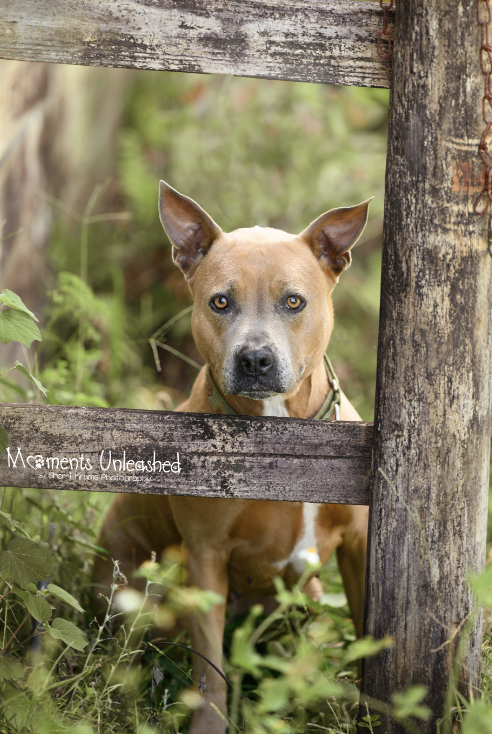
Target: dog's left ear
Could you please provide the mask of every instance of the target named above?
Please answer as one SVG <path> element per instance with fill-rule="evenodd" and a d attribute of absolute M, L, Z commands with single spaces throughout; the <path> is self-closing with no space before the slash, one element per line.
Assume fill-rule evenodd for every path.
<path fill-rule="evenodd" d="M 350 250 L 360 237 L 367 222 L 369 205 L 373 197 L 367 201 L 352 207 L 333 209 L 322 215 L 312 222 L 299 236 L 309 245 L 324 269 L 329 269 L 336 277 L 351 264 L 351 255 Z"/>
<path fill-rule="evenodd" d="M 192 199 L 181 194 L 165 182 L 160 180 L 159 193 L 159 214 L 161 223 L 171 242 L 173 260 L 183 272 L 187 280 L 191 279 L 195 273 L 196 268 L 208 251 L 213 241 L 222 233 L 221 229 L 207 213 Z"/>

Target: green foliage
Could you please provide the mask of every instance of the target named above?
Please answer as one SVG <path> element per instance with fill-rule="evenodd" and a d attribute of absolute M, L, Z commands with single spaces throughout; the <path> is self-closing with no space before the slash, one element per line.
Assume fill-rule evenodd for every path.
<path fill-rule="evenodd" d="M 48 392 L 43 386 L 41 382 L 34 377 L 21 363 L 17 360 L 15 364 L 15 368 L 34 383 L 34 384 L 43 394 L 46 398 Z"/>
<path fill-rule="evenodd" d="M 76 599 L 69 593 L 55 584 L 50 583 L 47 587 L 48 592 L 56 598 L 60 600 L 79 611 L 79 612 L 84 613 L 84 610 Z"/>
<path fill-rule="evenodd" d="M 52 627 L 48 627 L 49 634 L 55 639 L 61 640 L 68 646 L 80 651 L 83 651 L 87 645 L 87 642 L 83 634 L 71 621 L 58 618 L 53 621 Z"/>
<path fill-rule="evenodd" d="M 50 554 L 48 550 L 42 546 L 26 538 L 14 538 L 5 550 L 0 553 L 0 573 L 5 580 L 9 582 L 14 582 L 25 588 L 31 582 L 37 583 L 45 578 L 49 575 L 52 563 Z"/>
<path fill-rule="evenodd" d="M 46 578 L 54 572 L 55 559 L 52 552 L 43 544 L 28 537 L 19 537 L 19 533 L 29 535 L 32 529 L 25 520 L 13 519 L 13 513 L 0 510 L 1 532 L 3 542 L 12 532 L 16 535 L 0 554 L 0 583 L 3 588 L 1 599 L 3 606 L 1 614 L 0 635 L 3 626 L 3 641 L 0 647 L 0 692 L 3 704 L 0 716 L 12 732 L 38 732 L 41 719 L 46 731 L 69 731 L 60 724 L 61 714 L 55 714 L 52 697 L 43 693 L 50 677 L 43 660 L 32 666 L 26 666 L 29 650 L 29 641 L 33 638 L 40 639 L 46 635 L 62 648 L 61 658 L 70 650 L 82 651 L 88 644 L 83 631 L 70 620 L 60 617 L 53 619 L 52 599 L 64 602 L 79 611 L 83 611 L 82 607 L 72 595 L 56 584 L 46 584 Z M 12 491 L 4 490 L 2 506 L 12 510 Z M 46 728 L 49 721 L 51 729 Z"/>
<path fill-rule="evenodd" d="M 11 342 L 18 342 L 29 348 L 34 340 L 42 340 L 40 332 L 33 320 L 39 321 L 36 317 L 25 305 L 19 296 L 6 288 L 0 295 L 0 342 L 4 344 Z M 47 392 L 41 383 L 16 359 L 15 366 L 0 373 L 0 383 L 9 384 L 3 376 L 14 369 L 19 371 L 26 377 L 46 396 Z M 8 447 L 8 436 L 4 429 L 0 428 L 0 455 Z"/>
<path fill-rule="evenodd" d="M 0 342 L 6 344 L 13 341 L 17 341 L 29 347 L 33 341 L 40 338 L 40 334 L 39 330 L 30 317 L 23 313 L 12 309 L 0 311 Z"/>
<path fill-rule="evenodd" d="M 171 185 L 197 200 L 218 221 L 228 229 L 253 225 L 276 226 L 289 231 L 299 231 L 322 212 L 334 206 L 354 204 L 372 194 L 382 194 L 388 94 L 381 90 L 365 90 L 294 83 L 273 83 L 256 80 L 214 77 L 149 74 L 136 86 L 128 117 L 128 126 L 122 141 L 122 186 L 139 219 L 150 225 L 155 221 L 155 211 L 149 203 L 153 194 L 155 202 L 157 177 L 172 176 Z M 383 214 L 381 195 L 372 214 Z"/>
<path fill-rule="evenodd" d="M 393 645 L 393 640 L 390 638 L 384 638 L 379 640 L 375 640 L 368 636 L 355 641 L 349 646 L 345 660 L 349 662 L 371 656 L 376 655 L 384 649 Z"/>
<path fill-rule="evenodd" d="M 462 734 L 492 734 L 492 714 L 490 704 L 483 701 L 477 701 L 470 706 L 465 717 L 460 730 Z"/>
<path fill-rule="evenodd" d="M 0 342 L 4 344 L 11 342 L 19 342 L 29 347 L 34 340 L 41 340 L 41 335 L 39 330 L 33 320 L 38 320 L 34 315 L 24 304 L 18 295 L 9 290 L 5 289 L 0 295 L 0 303 L 7 308 L 0 309 Z"/>
<path fill-rule="evenodd" d="M 14 531 L 15 527 L 12 521 L 11 515 L 2 511 L 0 511 L 0 523 L 8 528 L 9 530 Z"/>
<path fill-rule="evenodd" d="M 3 648 L 0 652 L 0 692 L 4 703 L 0 720 L 10 733 L 76 731 L 83 725 L 91 732 L 139 732 L 144 725 L 159 722 L 164 733 L 185 732 L 190 713 L 197 701 L 192 690 L 187 638 L 171 633 L 169 639 L 185 646 L 185 650 L 149 640 L 145 630 L 153 621 L 146 607 L 157 584 L 168 593 L 154 611 L 155 622 L 167 629 L 175 619 L 193 612 L 201 615 L 223 599 L 217 594 L 187 587 L 180 553 L 175 548 L 158 563 L 148 561 L 138 573 L 146 585 L 143 593 L 125 589 L 116 566 L 105 619 L 95 626 L 87 606 L 91 554 L 94 550 L 94 519 L 101 516 L 108 498 L 98 494 L 26 490 L 5 491 L 2 507 L 7 522 L 0 529 L 3 551 L 0 580 L 3 584 L 0 635 L 5 628 Z M 342 616 L 331 619 L 324 603 L 314 612 L 302 607 L 307 599 L 301 590 L 302 582 L 290 591 L 277 581 L 279 608 L 266 618 L 256 606 L 244 620 L 230 620 L 226 634 L 227 676 L 235 683 L 230 697 L 233 711 L 235 691 L 242 688 L 250 703 L 235 707 L 239 731 L 304 731 L 308 722 L 345 732 L 353 731 L 357 691 L 353 684 L 357 673 L 355 660 L 363 652 L 378 652 L 380 643 L 362 649 L 354 640 L 346 608 L 338 606 Z M 342 603 L 339 580 L 329 586 L 328 602 Z M 40 640 L 40 652 L 29 651 L 31 639 Z M 17 537 L 6 543 L 12 531 L 31 537 Z M 128 665 L 135 658 L 140 664 Z"/>
<path fill-rule="evenodd" d="M 102 363 L 106 360 L 113 361 L 116 357 L 111 351 L 111 335 L 112 317 L 115 306 L 108 298 L 96 296 L 90 286 L 74 273 L 61 272 L 58 276 L 55 288 L 49 294 L 51 301 L 50 317 L 45 334 L 45 350 L 50 354 L 51 358 L 42 369 L 42 379 L 53 387 L 50 392 L 50 403 L 55 404 L 75 404 L 109 407 L 111 402 L 102 382 L 102 377 L 107 383 L 107 370 L 101 371 Z"/>
<path fill-rule="evenodd" d="M 361 721 L 358 724 L 359 727 L 366 728 L 372 731 L 375 728 L 381 726 L 381 722 L 379 721 L 380 717 L 379 715 L 372 715 L 368 714 L 370 715 L 363 716 Z"/>
<path fill-rule="evenodd" d="M 6 450 L 9 444 L 9 437 L 7 433 L 4 428 L 0 427 L 0 454 L 4 453 Z"/>
<path fill-rule="evenodd" d="M 0 678 L 7 680 L 18 679 L 23 676 L 23 667 L 21 661 L 13 655 L 3 654 L 0 658 Z"/>
<path fill-rule="evenodd" d="M 3 702 L 3 707 L 2 712 L 5 719 L 9 726 L 15 731 L 25 731 L 28 726 L 28 720 L 31 707 L 31 701 L 27 695 L 13 686 L 9 685 L 5 685 L 2 692 Z M 26 730 L 32 731 L 31 726 Z"/>
<path fill-rule="evenodd" d="M 472 575 L 470 579 L 470 584 L 478 599 L 478 600 L 489 608 L 492 608 L 492 564 L 489 564 L 485 569 L 483 573 L 478 575 Z"/>
<path fill-rule="evenodd" d="M 411 717 L 417 718 L 426 721 L 433 715 L 428 707 L 422 704 L 427 694 L 427 687 L 420 685 L 415 685 L 404 692 L 396 693 L 392 695 L 393 711 L 393 717 L 397 720 L 404 721 Z"/>
<path fill-rule="evenodd" d="M 15 588 L 11 590 L 16 596 L 22 599 L 27 610 L 35 620 L 41 623 L 46 622 L 51 618 L 51 607 L 41 595 L 34 595 L 28 591 L 23 591 Z"/>
<path fill-rule="evenodd" d="M 4 291 L 0 295 L 0 302 L 6 306 L 12 309 L 23 313 L 29 316 L 33 321 L 39 321 L 35 315 L 27 308 L 19 296 L 8 289 L 4 289 Z M 39 335 L 39 339 L 41 342 L 41 336 Z"/>

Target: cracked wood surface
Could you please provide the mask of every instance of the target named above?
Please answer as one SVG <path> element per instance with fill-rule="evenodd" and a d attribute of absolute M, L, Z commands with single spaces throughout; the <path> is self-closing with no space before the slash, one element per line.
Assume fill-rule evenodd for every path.
<path fill-rule="evenodd" d="M 173 412 L 1 404 L 0 409 L 0 425 L 9 433 L 9 452 L 0 455 L 0 485 L 10 486 L 122 492 L 177 494 L 196 496 L 357 504 L 368 504 L 372 439 L 372 424 L 276 418 L 235 417 Z M 139 466 L 154 468 L 154 451 L 157 471 L 137 471 L 135 463 L 128 469 L 128 462 L 145 462 Z M 159 461 L 168 472 L 159 471 Z"/>
<path fill-rule="evenodd" d="M 0 58 L 74 64 L 205 73 L 359 86 L 389 87 L 391 62 L 378 58 L 376 50 L 377 36 L 382 27 L 382 11 L 376 2 L 300 0 L 37 0 L 28 3 L 23 0 L 3 0 L 0 24 Z M 390 13 L 390 27 L 394 23 Z"/>
<path fill-rule="evenodd" d="M 462 624 L 475 607 L 467 576 L 483 569 L 485 558 L 491 419 L 492 337 L 492 260 L 487 251 L 487 219 L 473 214 L 473 204 L 483 184 L 483 169 L 477 149 L 484 126 L 481 113 L 484 82 L 480 69 L 480 28 L 477 21 L 475 0 L 451 3 L 447 0 L 407 0 L 397 3 L 396 32 L 400 40 L 395 51 L 389 122 L 373 470 L 366 596 L 365 632 L 378 638 L 391 634 L 395 645 L 364 662 L 362 692 L 389 705 L 393 694 L 420 683 L 429 689 L 425 701 L 433 713 L 429 721 L 417 723 L 421 734 L 451 731 L 455 698 L 450 680 L 460 641 L 464 644 L 458 687 L 464 698 L 480 691 L 481 614 L 472 614 L 468 629 Z M 380 734 L 402 734 L 407 728 L 381 715 Z M 382 469 L 392 484 L 388 483 L 378 469 Z"/>

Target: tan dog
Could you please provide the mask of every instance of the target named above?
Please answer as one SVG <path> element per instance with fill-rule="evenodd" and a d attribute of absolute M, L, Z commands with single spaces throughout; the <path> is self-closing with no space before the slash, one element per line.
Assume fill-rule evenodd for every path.
<path fill-rule="evenodd" d="M 324 358 L 333 326 L 332 291 L 341 272 L 351 263 L 350 251 L 365 227 L 370 200 L 354 207 L 335 209 L 319 217 L 298 236 L 274 229 L 257 227 L 226 233 L 192 200 L 160 182 L 159 210 L 161 222 L 173 245 L 173 260 L 182 270 L 194 297 L 193 334 L 197 347 L 210 368 L 202 367 L 189 397 L 177 410 L 211 413 L 211 382 L 231 412 L 247 415 L 279 415 L 308 418 L 316 416 L 331 389 Z M 226 600 L 231 591 L 255 597 L 274 594 L 273 577 L 279 574 L 288 585 L 297 581 L 304 567 L 303 550 L 315 546 L 324 564 L 335 549 L 358 636 L 362 630 L 367 524 L 367 507 L 300 503 L 128 494 L 118 495 L 105 520 L 100 540 L 111 558 L 120 560 L 123 572 L 128 576 L 155 551 L 159 556 L 167 546 L 179 544 L 186 550 L 189 584 L 218 592 Z M 209 667 L 207 671 L 207 694 L 194 714 L 189 734 L 223 734 L 227 726 L 209 702 L 226 711 L 226 683 Z M 211 608 L 202 627 L 194 617 L 190 621 L 191 645 L 220 668 L 226 603 Z M 112 562 L 96 560 L 94 572 L 95 585 L 110 586 Z M 342 392 L 340 420 L 361 420 Z M 315 598 L 321 592 L 318 580 L 314 577 L 304 589 Z M 198 683 L 204 668 L 196 655 L 192 663 Z M 289 497 L 289 486 L 285 486 L 285 499 Z"/>

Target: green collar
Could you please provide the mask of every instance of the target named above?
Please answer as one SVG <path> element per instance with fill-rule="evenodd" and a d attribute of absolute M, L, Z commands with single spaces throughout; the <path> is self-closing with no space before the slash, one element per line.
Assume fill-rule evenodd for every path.
<path fill-rule="evenodd" d="M 339 413 L 341 397 L 341 393 L 335 373 L 328 356 L 325 354 L 324 359 L 330 390 L 325 401 L 320 409 L 314 417 L 314 420 L 324 420 L 329 419 L 334 415 L 337 421 L 339 418 Z M 212 374 L 209 363 L 206 367 L 206 390 L 208 399 L 212 409 L 213 413 L 227 415 L 240 415 L 227 402 L 217 386 Z"/>

